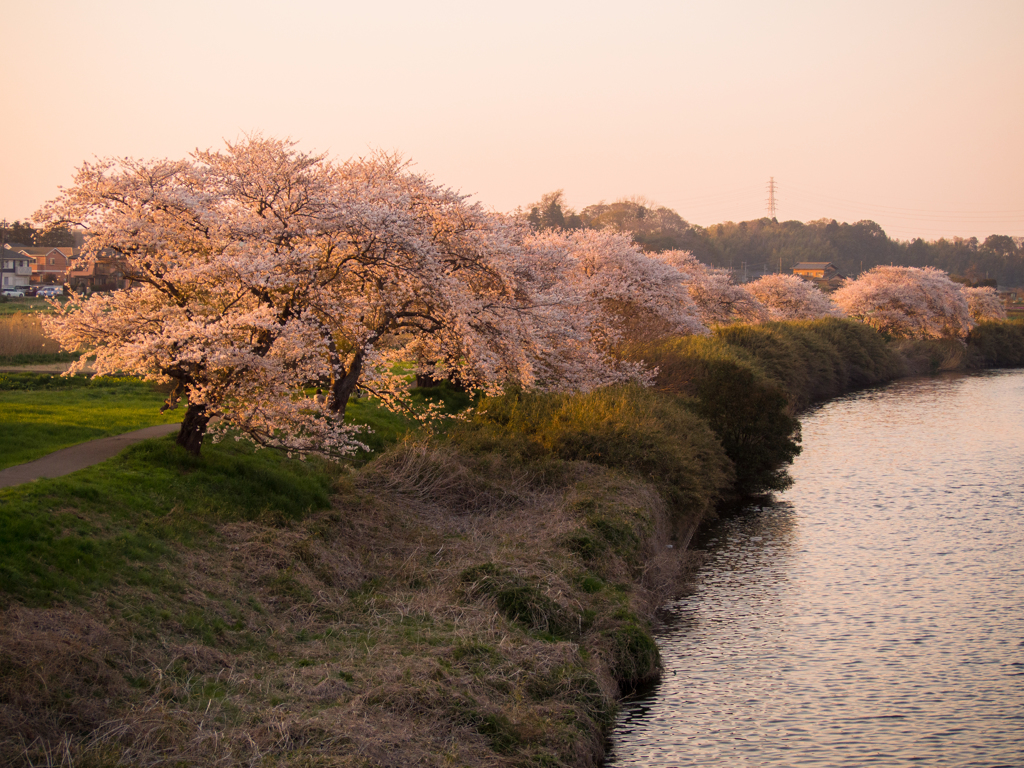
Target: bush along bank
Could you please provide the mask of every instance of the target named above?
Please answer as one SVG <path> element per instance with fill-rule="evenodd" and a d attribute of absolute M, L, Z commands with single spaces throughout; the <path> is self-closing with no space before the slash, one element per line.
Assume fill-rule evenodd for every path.
<path fill-rule="evenodd" d="M 168 441 L 141 444 L 91 471 L 0 491 L 0 764 L 372 766 L 585 766 L 599 762 L 618 696 L 658 675 L 659 659 L 650 631 L 652 618 L 690 565 L 684 546 L 693 527 L 728 497 L 785 486 L 784 464 L 800 449 L 794 413 L 811 402 L 899 376 L 907 362 L 871 330 L 847 320 L 722 329 L 712 337 L 666 340 L 641 351 L 660 370 L 655 388 L 617 387 L 579 396 L 514 392 L 482 402 L 471 418 L 439 436 L 406 439 L 357 468 L 294 461 L 221 443 L 192 458 Z"/>

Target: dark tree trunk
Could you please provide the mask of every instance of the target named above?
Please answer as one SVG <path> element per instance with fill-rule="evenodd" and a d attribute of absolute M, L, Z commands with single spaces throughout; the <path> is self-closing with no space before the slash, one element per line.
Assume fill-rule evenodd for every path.
<path fill-rule="evenodd" d="M 202 404 L 190 405 L 186 410 L 176 442 L 191 454 L 198 456 L 207 427 L 211 417 L 207 413 L 207 406 Z"/>
<path fill-rule="evenodd" d="M 354 363 L 348 374 L 345 376 L 336 380 L 331 390 L 330 403 L 330 409 L 335 413 L 339 413 L 344 414 L 348 401 L 355 390 L 358 382 L 361 366 Z"/>

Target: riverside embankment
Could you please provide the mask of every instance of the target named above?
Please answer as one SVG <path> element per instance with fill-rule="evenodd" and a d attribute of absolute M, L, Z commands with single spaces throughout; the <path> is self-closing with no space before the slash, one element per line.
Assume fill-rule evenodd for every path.
<path fill-rule="evenodd" d="M 950 365 L 951 347 L 916 345 L 900 351 L 860 324 L 832 320 L 722 330 L 712 339 L 682 339 L 635 351 L 660 367 L 654 390 L 624 387 L 578 396 L 510 394 L 484 403 L 472 420 L 441 436 L 405 441 L 358 469 L 294 462 L 221 443 L 194 459 L 167 442 L 147 442 L 88 472 L 0 491 L 4 527 L 0 643 L 0 758 L 9 764 L 39 764 L 62 754 L 73 765 L 593 765 L 600 759 L 618 695 L 658 674 L 659 658 L 650 630 L 655 610 L 671 596 L 689 565 L 683 546 L 689 531 L 724 499 L 786 486 L 785 464 L 797 451 L 794 414 L 808 403 L 904 375 L 915 365 Z"/>

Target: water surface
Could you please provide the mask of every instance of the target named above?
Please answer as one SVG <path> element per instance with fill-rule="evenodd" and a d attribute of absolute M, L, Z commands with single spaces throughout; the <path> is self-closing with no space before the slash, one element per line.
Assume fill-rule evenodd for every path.
<path fill-rule="evenodd" d="M 831 401 L 802 418 L 804 451 L 793 465 L 794 486 L 769 507 L 713 527 L 696 544 L 708 553 L 689 594 L 670 604 L 659 641 L 665 665 L 664 679 L 651 693 L 623 708 L 605 766 L 1024 766 L 1024 370 L 907 380 Z"/>

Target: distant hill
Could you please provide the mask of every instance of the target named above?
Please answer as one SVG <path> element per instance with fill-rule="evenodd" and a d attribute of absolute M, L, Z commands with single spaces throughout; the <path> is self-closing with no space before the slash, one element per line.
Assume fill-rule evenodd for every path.
<path fill-rule="evenodd" d="M 538 228 L 581 228 L 608 229 L 631 233 L 642 248 L 654 252 L 675 249 L 688 250 L 704 263 L 733 269 L 738 275 L 752 277 L 771 272 L 788 272 L 799 262 L 833 262 L 843 274 L 851 277 L 881 264 L 918 267 L 931 266 L 944 270 L 956 279 L 975 285 L 1024 286 L 1024 238 L 993 234 L 981 242 L 976 238 L 900 241 L 889 238 L 878 223 L 863 220 L 852 224 L 825 219 L 805 223 L 764 218 L 749 221 L 724 223 L 703 227 L 688 223 L 675 211 L 638 199 L 591 205 L 577 212 L 564 204 L 561 190 L 549 194 L 526 209 L 527 218 Z"/>

